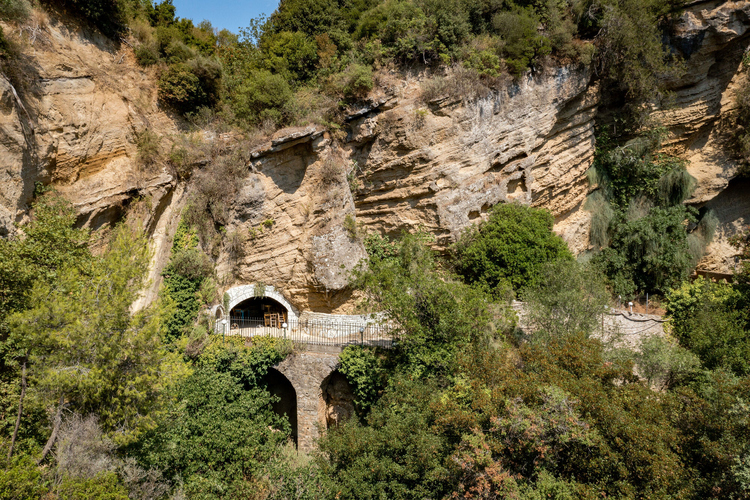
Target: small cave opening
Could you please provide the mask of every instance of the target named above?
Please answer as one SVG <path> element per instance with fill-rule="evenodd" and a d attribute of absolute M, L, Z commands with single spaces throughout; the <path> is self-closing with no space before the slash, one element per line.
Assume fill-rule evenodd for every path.
<path fill-rule="evenodd" d="M 278 397 L 278 401 L 272 403 L 272 409 L 275 413 L 288 419 L 291 429 L 291 437 L 296 447 L 298 440 L 297 403 L 297 394 L 292 384 L 282 373 L 275 369 L 270 368 L 264 378 L 263 382 L 270 394 Z"/>
<path fill-rule="evenodd" d="M 324 404 L 324 419 L 326 428 L 330 428 L 338 426 L 350 418 L 355 415 L 354 397 L 351 385 L 344 375 L 338 371 L 334 371 L 325 379 L 321 385 L 322 395 L 322 401 Z"/>
<path fill-rule="evenodd" d="M 527 188 L 525 183 L 525 179 L 522 177 L 521 178 L 509 180 L 507 184 L 507 194 L 509 197 L 513 197 L 521 195 L 526 192 Z"/>

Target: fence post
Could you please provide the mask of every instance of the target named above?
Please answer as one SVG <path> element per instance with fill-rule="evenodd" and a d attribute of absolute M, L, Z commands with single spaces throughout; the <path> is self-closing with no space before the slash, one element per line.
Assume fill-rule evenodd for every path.
<path fill-rule="evenodd" d="M 282 325 L 282 326 L 284 333 L 284 339 L 287 339 L 287 328 L 288 326 L 286 322 L 285 321 Z"/>
<path fill-rule="evenodd" d="M 362 347 L 364 344 L 364 333 L 365 329 L 364 327 L 360 327 L 359 331 L 360 335 L 361 343 Z"/>

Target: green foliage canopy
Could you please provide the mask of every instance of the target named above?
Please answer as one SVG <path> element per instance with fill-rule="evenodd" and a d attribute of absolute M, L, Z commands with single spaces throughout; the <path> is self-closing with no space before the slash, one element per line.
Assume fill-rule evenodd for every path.
<path fill-rule="evenodd" d="M 572 255 L 561 238 L 552 232 L 553 220 L 552 215 L 546 210 L 527 207 L 513 203 L 496 205 L 492 210 L 489 219 L 483 224 L 469 228 L 462 236 L 453 248 L 453 263 L 457 273 L 468 283 L 481 285 L 496 293 L 500 292 L 504 284 L 510 284 L 515 290 L 520 290 L 532 284 L 538 275 L 542 264 L 560 259 L 572 263 Z"/>
<path fill-rule="evenodd" d="M 193 372 L 177 388 L 174 402 L 160 422 L 159 426 L 142 441 L 139 453 L 144 463 L 159 468 L 170 478 L 182 477 L 187 495 L 203 498 L 233 498 L 250 495 L 253 490 L 252 479 L 259 480 L 278 447 L 288 439 L 290 430 L 288 421 L 271 411 L 271 404 L 274 400 L 263 385 L 263 378 L 270 367 L 280 362 L 291 349 L 287 342 L 277 339 L 260 339 L 252 346 L 246 345 L 243 338 L 230 338 L 225 341 L 218 339 L 210 342 L 195 362 Z"/>
<path fill-rule="evenodd" d="M 158 394 L 171 382 L 161 345 L 161 310 L 156 306 L 132 315 L 130 309 L 144 283 L 150 257 L 145 237 L 135 237 L 124 225 L 115 231 L 109 249 L 102 258 L 91 259 L 86 270 L 61 267 L 54 282 L 37 281 L 32 288 L 28 308 L 9 317 L 10 340 L 29 357 L 32 386 L 36 398 L 43 404 L 55 407 L 58 401 L 82 414 L 99 414 L 103 426 L 117 442 L 128 443 L 153 425 L 152 411 L 156 409 Z"/>

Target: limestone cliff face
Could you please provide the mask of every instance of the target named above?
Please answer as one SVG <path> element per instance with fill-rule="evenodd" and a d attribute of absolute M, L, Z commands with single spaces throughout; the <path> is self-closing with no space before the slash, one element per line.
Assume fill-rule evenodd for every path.
<path fill-rule="evenodd" d="M 728 238 L 750 223 L 750 192 L 746 181 L 735 179 L 740 163 L 729 146 L 733 125 L 732 115 L 736 110 L 735 91 L 744 77 L 742 62 L 750 44 L 750 2 L 699 1 L 691 3 L 676 25 L 671 42 L 673 48 L 684 58 L 686 66 L 685 74 L 668 85 L 673 94 L 673 108 L 655 114 L 671 133 L 667 146 L 688 160 L 688 170 L 698 181 L 697 189 L 688 203 L 713 210 L 719 220 L 716 236 L 699 268 L 725 273 L 732 272 L 735 264 L 733 256 L 737 252 L 728 243 Z"/>
<path fill-rule="evenodd" d="M 595 121 L 599 104 L 599 91 L 586 67 L 569 66 L 529 76 L 473 103 L 449 95 L 424 102 L 420 77 L 390 76 L 397 84 L 382 89 L 347 119 L 346 138 L 315 126 L 280 131 L 251 153 L 247 175 L 226 202 L 230 207 L 226 231 L 242 235 L 240 252 L 219 252 L 216 266 L 226 285 L 260 282 L 277 287 L 300 310 L 346 312 L 354 301 L 347 286 L 347 274 L 366 253 L 358 235 L 370 230 L 394 235 L 420 225 L 435 234 L 437 247 L 446 247 L 469 225 L 484 218 L 492 204 L 516 201 L 550 209 L 556 218 L 556 229 L 577 253 L 588 248 L 588 213 L 581 208 L 589 189 L 585 174 L 593 159 Z M 155 75 L 137 66 L 127 45 L 117 51 L 108 41 L 51 18 L 32 42 L 26 34 L 18 67 L 0 79 L 0 159 L 0 233 L 6 235 L 26 216 L 36 180 L 53 184 L 77 206 L 81 224 L 96 229 L 118 219 L 134 199 L 142 199 L 141 212 L 154 246 L 153 288 L 143 299 L 144 304 L 154 296 L 182 205 L 192 186 L 161 165 L 144 168 L 138 160 L 135 139 L 145 129 L 155 130 L 167 141 L 180 127 L 156 102 Z M 702 266 L 719 270 L 732 264 L 726 238 L 750 220 L 747 186 L 736 179 L 737 163 L 726 146 L 726 127 L 734 107 L 733 91 L 741 77 L 741 61 L 748 44 L 750 2 L 694 2 L 676 25 L 671 43 L 686 61 L 687 73 L 670 84 L 675 106 L 655 113 L 671 132 L 667 146 L 690 160 L 690 171 L 700 182 L 692 203 L 713 208 L 721 220 L 718 236 Z"/>
<path fill-rule="evenodd" d="M 53 185 L 73 202 L 80 214 L 80 223 L 93 229 L 117 219 L 125 205 L 136 195 L 153 197 L 154 206 L 158 206 L 173 184 L 173 176 L 161 169 L 145 170 L 138 165 L 135 141 L 136 134 L 150 128 L 165 133 L 176 130 L 173 121 L 156 107 L 156 94 L 153 76 L 136 67 L 130 49 L 116 50 L 108 40 L 51 17 L 38 24 L 38 19 L 28 22 L 35 32 L 33 39 L 25 29 L 17 41 L 21 51 L 8 74 L 0 76 L 1 109 L 0 124 L 0 174 L 3 178 L 0 188 L 0 233 L 13 232 L 13 223 L 24 219 L 36 180 Z M 6 26 L 6 32 L 20 31 Z"/>
<path fill-rule="evenodd" d="M 418 80 L 407 80 L 349 119 L 350 132 L 343 144 L 330 140 L 326 132 L 315 127 L 278 133 L 276 139 L 254 151 L 253 169 L 235 202 L 232 230 L 247 233 L 267 220 L 274 222 L 246 242 L 235 282 L 262 281 L 284 290 L 301 309 L 344 312 L 351 306 L 346 275 L 366 252 L 353 233 L 367 231 L 395 234 L 421 226 L 436 235 L 439 248 L 448 245 L 466 227 L 482 218 L 493 204 L 515 201 L 547 207 L 562 218 L 580 205 L 588 190 L 584 174 L 593 157 L 596 89 L 589 86 L 590 74 L 583 68 L 563 68 L 554 73 L 526 79 L 502 92 L 470 104 L 447 98 L 424 104 Z M 585 215 L 565 222 L 570 227 L 585 228 Z M 219 268 L 229 272 L 228 259 Z"/>
<path fill-rule="evenodd" d="M 536 77 L 528 77 L 500 92 L 468 104 L 447 97 L 422 104 L 415 83 L 410 82 L 386 104 L 351 122 L 353 132 L 347 150 L 358 165 L 361 188 L 354 193 L 357 219 L 369 228 L 394 234 L 407 227 L 421 225 L 436 234 L 439 247 L 451 243 L 464 228 L 484 217 L 489 207 L 500 202 L 516 201 L 549 208 L 555 216 L 563 216 L 578 206 L 588 192 L 584 174 L 592 161 L 594 141 L 593 128 L 596 109 L 596 89 L 589 86 L 590 76 L 585 68 L 567 67 Z"/>

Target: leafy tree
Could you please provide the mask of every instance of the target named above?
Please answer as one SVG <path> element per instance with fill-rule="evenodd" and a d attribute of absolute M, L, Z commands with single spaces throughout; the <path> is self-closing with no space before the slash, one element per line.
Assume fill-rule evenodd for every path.
<path fill-rule="evenodd" d="M 216 101 L 218 96 L 220 73 L 220 68 L 209 60 L 197 58 L 187 63 L 172 64 L 160 77 L 158 86 L 160 99 L 184 113 L 195 111 L 199 106 L 212 106 Z"/>
<path fill-rule="evenodd" d="M 373 349 L 355 346 L 348 346 L 341 352 L 339 370 L 352 385 L 354 392 L 354 402 L 360 415 L 366 414 L 370 407 L 377 399 L 384 385 L 386 377 L 382 359 Z"/>
<path fill-rule="evenodd" d="M 680 205 L 667 208 L 656 207 L 649 210 L 648 215 L 629 221 L 624 215 L 613 221 L 611 227 L 613 232 L 609 246 L 601 251 L 596 257 L 595 262 L 600 264 L 609 277 L 615 292 L 626 297 L 633 297 L 637 291 L 665 293 L 687 277 L 694 261 L 690 251 L 685 227 L 687 222 L 696 222 L 695 209 Z"/>
<path fill-rule="evenodd" d="M 334 1 L 321 2 L 313 0 L 282 0 L 278 8 L 269 19 L 269 24 L 272 33 L 289 32 L 300 32 L 310 37 L 318 34 L 337 30 L 344 31 L 346 27 L 338 2 Z"/>
<path fill-rule="evenodd" d="M 748 421 L 748 407 L 747 402 L 750 398 L 750 378 L 737 378 L 723 369 L 712 371 L 705 371 L 688 385 L 677 390 L 677 394 L 681 403 L 675 416 L 676 424 L 683 436 L 681 446 L 682 458 L 692 475 L 694 498 L 746 498 L 749 492 L 746 480 L 746 469 L 743 465 L 750 451 L 750 445 L 746 436 Z"/>
<path fill-rule="evenodd" d="M 364 292 L 366 307 L 370 310 L 380 310 L 395 327 L 394 334 L 398 340 L 396 347 L 389 352 L 392 360 L 417 377 L 444 376 L 450 372 L 457 352 L 475 342 L 487 342 L 496 335 L 498 327 L 503 328 L 508 327 L 510 313 L 506 302 L 489 306 L 485 292 L 459 282 L 453 278 L 438 271 L 434 254 L 426 244 L 426 235 L 422 233 L 404 235 L 396 245 L 398 254 L 379 260 L 377 256 L 370 257 L 368 267 L 360 268 L 355 277 L 354 284 Z"/>
<path fill-rule="evenodd" d="M 279 363 L 291 348 L 286 342 L 278 339 L 259 340 L 252 346 L 246 345 L 243 338 L 228 338 L 225 343 L 220 340 L 210 342 L 195 362 L 193 373 L 178 386 L 174 402 L 155 429 L 141 442 L 139 454 L 146 465 L 158 467 L 169 478 L 182 477 L 187 495 L 205 498 L 233 498 L 250 495 L 278 448 L 289 436 L 289 423 L 270 409 L 274 400 L 263 385 L 263 378 L 269 367 Z"/>
<path fill-rule="evenodd" d="M 42 476 L 42 472 L 29 454 L 21 454 L 8 461 L 0 471 L 0 497 L 11 499 L 42 498 L 47 491 L 47 487 L 44 483 Z"/>
<path fill-rule="evenodd" d="M 695 188 L 695 181 L 686 170 L 684 161 L 656 153 L 660 145 L 658 130 L 649 135 L 637 138 L 621 146 L 613 146 L 606 134 L 600 136 L 591 180 L 599 187 L 598 193 L 589 200 L 586 208 L 592 211 L 591 242 L 603 248 L 594 258 L 608 277 L 614 292 L 626 297 L 632 297 L 638 292 L 665 293 L 686 278 L 691 267 L 698 261 L 712 237 L 715 224 L 713 216 L 708 213 L 698 222 L 698 210 L 682 205 Z"/>
<path fill-rule="evenodd" d="M 64 479 L 56 489 L 56 498 L 63 500 L 76 500 L 80 499 L 103 500 L 126 500 L 129 498 L 128 493 L 124 486 L 120 483 L 117 474 L 113 472 L 107 472 L 90 479 Z"/>
<path fill-rule="evenodd" d="M 601 276 L 590 266 L 584 266 L 576 262 L 557 260 L 548 263 L 541 268 L 539 276 L 534 285 L 526 290 L 523 297 L 527 304 L 527 321 L 532 326 L 531 341 L 545 340 L 550 336 L 578 334 L 592 335 L 597 329 L 608 302 L 608 295 Z"/>
<path fill-rule="evenodd" d="M 135 237 L 123 225 L 115 231 L 109 250 L 101 257 L 91 260 L 86 270 L 68 267 L 61 268 L 54 282 L 36 281 L 32 290 L 28 309 L 14 314 L 9 319 L 11 338 L 28 355 L 32 396 L 56 414 L 51 434 L 41 458 L 49 452 L 57 434 L 63 408 L 73 409 L 82 414 L 98 414 L 105 430 L 119 443 L 132 442 L 139 434 L 153 426 L 153 413 L 158 407 L 157 395 L 170 383 L 173 373 L 161 348 L 161 310 L 154 307 L 132 314 L 130 308 L 143 286 L 149 263 L 149 253 L 145 237 Z"/>
<path fill-rule="evenodd" d="M 286 79 L 280 75 L 276 75 L 261 69 L 250 74 L 248 78 L 236 91 L 234 98 L 234 110 L 237 117 L 250 123 L 258 123 L 265 120 L 281 123 L 287 113 L 287 107 L 293 97 L 293 93 Z"/>
<path fill-rule="evenodd" d="M 726 303 L 701 303 L 689 317 L 675 324 L 675 334 L 683 346 L 697 354 L 706 368 L 711 369 L 723 368 L 731 371 L 739 375 L 746 376 L 750 374 L 750 333 L 747 329 L 748 319 L 748 313 L 744 310 L 736 310 Z"/>
<path fill-rule="evenodd" d="M 483 224 L 469 228 L 461 237 L 453 248 L 453 263 L 458 274 L 468 283 L 487 287 L 494 292 L 500 292 L 504 284 L 510 284 L 515 290 L 520 290 L 532 284 L 539 274 L 540 268 L 547 262 L 558 260 L 572 261 L 572 255 L 563 240 L 552 232 L 553 218 L 547 210 L 526 207 L 518 204 L 501 204 L 494 207 L 488 220 Z"/>
<path fill-rule="evenodd" d="M 0 238 L 0 330 L 2 361 L 0 373 L 2 377 L 2 402 L 4 407 L 13 410 L 7 412 L 8 417 L 3 423 L 12 430 L 9 457 L 12 453 L 19 433 L 24 434 L 24 428 L 20 428 L 21 419 L 24 414 L 24 398 L 28 381 L 27 372 L 30 350 L 24 339 L 16 335 L 11 335 L 7 316 L 24 311 L 33 306 L 32 291 L 35 285 L 53 285 L 59 278 L 64 269 L 76 269 L 82 271 L 88 268 L 92 257 L 87 247 L 88 232 L 74 227 L 76 215 L 72 205 L 56 193 L 49 192 L 37 199 L 33 206 L 31 221 L 20 228 L 25 236 L 6 240 Z"/>
<path fill-rule="evenodd" d="M 492 23 L 494 29 L 504 42 L 503 51 L 506 56 L 505 62 L 513 74 L 520 75 L 538 57 L 547 55 L 552 51 L 549 38 L 537 32 L 540 20 L 532 8 L 526 8 L 516 7 L 512 10 L 498 12 L 493 16 Z"/>
<path fill-rule="evenodd" d="M 407 499 L 438 498 L 450 493 L 449 472 L 445 466 L 443 458 L 447 451 L 444 437 L 432 431 L 431 427 L 435 417 L 430 405 L 436 387 L 432 384 L 400 377 L 393 380 L 389 389 L 374 406 L 367 419 L 367 425 L 363 426 L 353 419 L 326 435 L 320 443 L 320 448 L 329 458 L 321 465 L 324 474 L 332 479 L 334 487 L 340 498 L 376 499 L 380 498 Z"/>
<path fill-rule="evenodd" d="M 114 38 L 123 33 L 126 29 L 129 16 L 129 2 L 126 0 L 64 0 L 54 3 L 50 0 L 45 0 L 44 3 L 52 4 L 56 7 L 60 7 L 68 9 L 77 14 L 97 28 L 108 37 Z"/>
<path fill-rule="evenodd" d="M 283 76 L 287 80 L 292 82 L 309 80 L 316 68 L 318 59 L 317 46 L 314 40 L 300 32 L 293 32 L 283 31 L 263 38 L 260 47 L 264 54 L 263 66 L 273 73 Z"/>
<path fill-rule="evenodd" d="M 174 23 L 175 20 L 176 8 L 173 4 L 173 0 L 163 0 L 159 3 L 153 2 L 147 2 L 145 5 L 145 13 L 148 18 L 151 25 L 154 26 L 168 26 Z"/>
<path fill-rule="evenodd" d="M 208 285 L 214 273 L 213 264 L 209 258 L 198 246 L 198 238 L 194 229 L 183 219 L 178 225 L 173 242 L 170 260 L 162 273 L 164 278 L 165 292 L 170 301 L 174 304 L 174 308 L 165 320 L 166 334 L 166 339 L 173 342 L 186 334 L 197 318 L 199 310 L 202 304 L 200 294 L 203 287 Z"/>
<path fill-rule="evenodd" d="M 684 0 L 630 0 L 622 2 L 611 0 L 598 0 L 587 5 L 582 2 L 579 8 L 588 8 L 589 15 L 581 17 L 584 30 L 601 30 L 598 43 L 599 63 L 605 72 L 607 84 L 613 88 L 624 93 L 635 103 L 654 100 L 660 93 L 659 76 L 666 74 L 680 75 L 681 65 L 676 62 L 663 40 L 660 26 L 667 17 L 685 4 Z"/>
<path fill-rule="evenodd" d="M 657 335 L 642 338 L 635 360 L 639 372 L 645 379 L 648 384 L 659 389 L 665 389 L 671 386 L 676 386 L 695 373 L 701 365 L 699 358 L 689 350 L 677 344 L 673 337 L 664 337 Z"/>
<path fill-rule="evenodd" d="M 85 268 L 91 257 L 87 245 L 89 236 L 87 231 L 75 228 L 76 213 L 72 205 L 56 193 L 50 193 L 38 199 L 33 208 L 31 221 L 21 228 L 25 237 L 10 240 L 0 239 L 0 321 L 8 314 L 28 307 L 29 292 L 35 282 L 42 281 L 50 283 L 56 280 L 61 269 L 68 267 Z"/>

